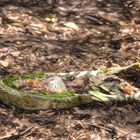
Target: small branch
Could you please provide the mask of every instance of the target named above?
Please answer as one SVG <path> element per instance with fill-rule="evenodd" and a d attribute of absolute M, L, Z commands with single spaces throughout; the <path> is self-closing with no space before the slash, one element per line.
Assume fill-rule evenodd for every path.
<path fill-rule="evenodd" d="M 4 136 L 6 137 L 0 137 L 0 140 L 16 140 L 20 138 L 22 136 L 30 132 L 33 127 L 33 126 L 30 127 L 20 132 L 17 133 L 19 134 Z"/>

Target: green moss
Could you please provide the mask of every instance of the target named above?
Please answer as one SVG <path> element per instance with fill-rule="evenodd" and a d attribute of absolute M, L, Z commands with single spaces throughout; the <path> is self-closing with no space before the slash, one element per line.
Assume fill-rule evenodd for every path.
<path fill-rule="evenodd" d="M 19 76 L 15 75 L 16 76 L 10 76 L 4 79 L 3 78 L 3 83 L 8 86 L 12 88 L 16 88 L 15 89 L 17 88 L 15 84 L 14 85 L 13 81 L 19 80 Z"/>
<path fill-rule="evenodd" d="M 44 74 L 43 72 L 33 72 L 35 73 L 27 74 L 17 75 L 9 76 L 7 77 L 2 80 L 4 84 L 5 84 L 10 87 L 15 89 L 19 89 L 18 88 L 14 83 L 14 81 L 22 79 L 32 79 L 39 78 L 43 78 Z"/>
<path fill-rule="evenodd" d="M 66 92 L 68 93 L 59 93 L 51 94 L 43 92 L 29 91 L 21 91 L 22 90 L 18 89 L 18 87 L 14 82 L 14 81 L 22 79 L 28 79 L 43 78 L 44 76 L 48 77 L 46 76 L 54 75 L 54 73 L 47 73 L 39 72 L 35 72 L 30 74 L 25 74 L 19 75 L 9 76 L 6 78 L 2 80 L 5 85 L 7 85 L 7 86 L 17 90 L 21 90 L 20 91 L 22 95 L 22 92 L 25 93 L 29 94 L 34 96 L 34 95 L 46 97 L 53 98 L 61 98 L 74 96 L 77 94 Z"/>
<path fill-rule="evenodd" d="M 68 92 L 64 93 L 60 93 L 50 94 L 43 92 L 45 93 L 41 92 L 32 92 L 34 91 L 28 92 L 28 91 L 24 93 L 26 93 L 32 95 L 37 95 L 43 97 L 57 98 L 62 98 L 76 96 L 76 94 L 74 93 L 70 93 Z"/>
<path fill-rule="evenodd" d="M 23 79 L 31 79 L 38 78 L 42 78 L 46 75 L 42 72 L 33 72 L 35 73 L 25 74 L 24 74 L 20 76 L 22 80 Z"/>

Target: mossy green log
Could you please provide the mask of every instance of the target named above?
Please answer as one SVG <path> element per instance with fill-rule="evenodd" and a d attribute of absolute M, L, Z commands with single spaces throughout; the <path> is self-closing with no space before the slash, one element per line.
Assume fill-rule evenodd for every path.
<path fill-rule="evenodd" d="M 107 104 L 111 102 L 123 101 L 130 100 L 136 100 L 140 101 L 140 89 L 136 94 L 130 95 L 126 95 L 124 94 L 123 96 L 119 95 L 116 93 L 111 93 L 105 86 L 104 88 L 99 85 L 100 87 L 96 85 L 92 85 L 88 92 L 87 93 L 79 94 L 72 93 L 52 94 L 41 93 L 37 92 L 30 91 L 23 91 L 19 89 L 14 85 L 13 81 L 21 79 L 28 79 L 41 78 L 45 76 L 49 77 L 52 76 L 56 75 L 60 75 L 62 74 L 52 73 L 34 72 L 36 73 L 30 74 L 16 75 L 12 76 L 8 76 L 5 78 L 0 80 L 0 100 L 7 105 L 12 105 L 18 108 L 24 109 L 27 110 L 41 110 L 51 109 L 58 108 L 56 109 L 69 108 L 93 102 L 102 102 Z M 140 69 L 140 63 L 134 63 L 134 64 L 124 67 L 112 68 L 105 71 L 103 70 L 105 69 L 101 69 L 98 71 L 98 75 L 97 77 L 92 75 L 93 72 L 85 72 L 85 74 L 89 76 L 93 76 L 93 78 L 99 78 L 101 74 L 102 78 L 99 80 L 103 80 L 108 77 L 113 76 L 123 71 L 127 72 L 129 69 L 134 68 Z M 104 89 L 105 92 L 101 92 L 100 88 Z M 68 75 L 68 73 L 63 73 L 62 75 Z M 73 74 L 75 74 L 74 71 Z"/>

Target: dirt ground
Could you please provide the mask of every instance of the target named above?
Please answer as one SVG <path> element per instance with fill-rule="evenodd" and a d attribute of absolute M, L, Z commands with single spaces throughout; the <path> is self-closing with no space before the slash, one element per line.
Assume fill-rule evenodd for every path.
<path fill-rule="evenodd" d="M 101 67 L 109 67 L 118 65 L 123 66 L 140 61 L 140 2 L 133 0 L 68 0 L 65 1 L 61 0 L 57 1 L 53 0 L 0 0 L 0 77 L 10 74 L 17 74 L 36 71 L 59 72 L 65 72 L 87 70 L 94 70 Z M 8 107 L 0 103 L 0 140 L 14 140 L 18 139 L 23 140 L 58 140 L 99 140 L 117 139 L 120 140 L 136 140 L 140 139 L 140 102 L 136 103 L 122 103 L 107 107 L 101 104 L 91 104 L 73 108 L 68 110 L 52 110 L 32 112 L 20 110 L 13 107 Z"/>

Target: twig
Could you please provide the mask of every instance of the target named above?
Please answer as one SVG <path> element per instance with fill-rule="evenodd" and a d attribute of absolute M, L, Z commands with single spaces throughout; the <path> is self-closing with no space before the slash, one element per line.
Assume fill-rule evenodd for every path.
<path fill-rule="evenodd" d="M 16 140 L 20 138 L 22 136 L 30 132 L 30 130 L 34 127 L 32 126 L 20 132 L 17 133 L 19 134 L 4 136 L 6 137 L 0 137 L 0 140 Z"/>
<path fill-rule="evenodd" d="M 129 132 L 120 136 L 116 137 L 116 139 L 114 140 L 117 140 L 126 136 L 133 132 L 137 131 L 135 130 L 133 130 Z"/>

